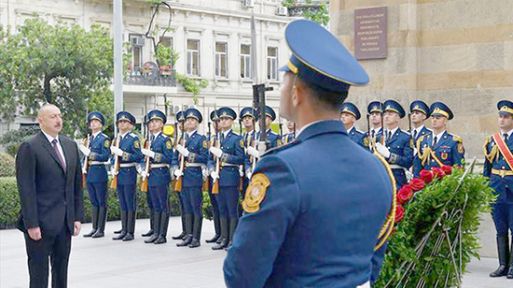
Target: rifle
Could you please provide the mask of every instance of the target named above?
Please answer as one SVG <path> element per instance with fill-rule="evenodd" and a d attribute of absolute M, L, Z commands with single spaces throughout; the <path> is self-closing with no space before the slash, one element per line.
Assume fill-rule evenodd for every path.
<path fill-rule="evenodd" d="M 279 128 L 279 137 L 280 141 L 284 142 L 283 139 L 283 130 L 280 112 L 278 110 L 278 114 Z"/>
<path fill-rule="evenodd" d="M 174 191 L 179 192 L 181 192 L 183 184 L 183 175 L 179 177 L 177 177 L 175 184 Z M 185 119 L 183 120 L 181 124 L 181 133 L 180 144 L 185 147 L 186 146 L 185 139 L 185 132 L 184 127 Z M 184 156 L 180 154 L 180 166 L 179 168 L 182 173 L 183 173 L 185 165 L 185 158 Z M 182 106 L 182 110 L 183 112 L 183 108 Z"/>
<path fill-rule="evenodd" d="M 145 171 L 144 169 L 146 176 L 144 177 L 142 177 L 141 186 L 140 188 L 141 192 L 148 192 L 148 178 L 150 171 L 150 157 L 146 156 L 145 161 Z M 150 133 L 149 129 L 146 128 L 146 132 L 147 136 L 144 146 L 145 149 L 150 149 L 151 145 L 150 137 Z"/>
<path fill-rule="evenodd" d="M 265 91 L 272 91 L 274 87 L 265 87 L 265 84 L 254 84 L 253 87 L 253 102 L 259 115 L 259 120 L 261 129 L 258 144 L 258 150 L 260 153 L 260 155 L 263 155 L 267 149 L 267 131 L 265 123 L 266 122 L 265 107 Z"/>
<path fill-rule="evenodd" d="M 408 113 L 408 118 L 409 130 L 408 130 L 411 134 L 412 132 L 412 126 L 411 117 L 411 113 Z"/>
<path fill-rule="evenodd" d="M 211 133 L 210 110 L 208 107 L 207 112 L 208 117 L 207 124 L 207 152 L 208 156 L 209 156 L 210 152 L 209 149 L 211 146 L 211 138 L 212 140 Z M 204 191 L 208 190 L 209 184 L 209 176 L 207 176 L 206 179 L 203 184 L 202 191 Z M 207 166 L 207 170 L 208 172 L 208 168 Z M 208 160 L 209 158 L 209 157 L 207 157 Z"/>
<path fill-rule="evenodd" d="M 368 147 L 370 151 L 373 151 L 372 143 L 374 140 L 372 136 L 371 136 L 370 119 L 370 114 L 367 114 L 366 118 L 367 120 L 367 131 L 368 143 Z"/>
<path fill-rule="evenodd" d="M 110 184 L 110 188 L 112 189 L 116 189 L 117 187 L 119 168 L 120 170 L 119 156 L 115 155 L 114 169 L 115 175 L 113 175 L 113 178 Z M 119 132 L 112 144 L 112 145 L 119 148 L 120 142 L 120 136 Z"/>
<path fill-rule="evenodd" d="M 82 167 L 83 174 L 82 172 L 82 178 L 83 188 L 86 188 L 87 184 L 86 181 L 86 177 L 88 166 L 88 156 L 85 156 L 84 159 Z M 91 134 L 88 134 L 86 139 L 84 139 L 83 144 L 85 147 L 89 147 Z"/>
<path fill-rule="evenodd" d="M 220 148 L 220 137 L 219 132 L 220 134 L 218 127 L 215 129 L 216 135 L 214 139 L 214 147 Z M 219 192 L 219 179 L 215 179 L 212 184 L 212 194 L 218 194 Z M 216 158 L 215 166 L 215 170 L 218 176 L 220 177 L 220 159 L 218 158 Z M 216 108 L 213 109 L 217 110 Z"/>

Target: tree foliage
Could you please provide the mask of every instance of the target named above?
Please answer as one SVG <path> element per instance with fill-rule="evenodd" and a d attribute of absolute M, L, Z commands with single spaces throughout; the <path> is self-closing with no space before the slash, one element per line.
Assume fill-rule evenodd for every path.
<path fill-rule="evenodd" d="M 282 3 L 283 6 L 289 8 L 301 6 L 301 16 L 307 19 L 311 20 L 320 24 L 324 26 L 327 26 L 329 22 L 329 10 L 327 5 L 329 1 L 316 1 L 308 0 L 304 1 L 292 0 L 284 0 Z"/>
<path fill-rule="evenodd" d="M 78 25 L 68 26 L 62 24 L 50 25 L 37 17 L 26 21 L 24 25 L 18 28 L 18 32 L 14 34 L 0 31 L 0 90 L 0 112 L 3 119 L 13 120 L 17 109 L 22 108 L 25 115 L 34 115 L 42 104 L 47 103 L 55 104 L 60 108 L 64 118 L 64 133 L 71 135 L 78 130 L 85 132 L 86 128 L 84 119 L 88 111 L 98 110 L 109 116 L 113 108 L 112 94 L 109 88 L 113 71 L 113 49 L 108 30 L 94 24 L 88 32 Z"/>

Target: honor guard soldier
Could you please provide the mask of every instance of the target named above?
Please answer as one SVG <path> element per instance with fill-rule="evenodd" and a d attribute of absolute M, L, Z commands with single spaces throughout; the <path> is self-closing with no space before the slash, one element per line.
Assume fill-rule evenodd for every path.
<path fill-rule="evenodd" d="M 293 121 L 287 120 L 287 127 L 288 133 L 283 137 L 282 142 L 283 144 L 287 144 L 293 141 L 294 141 L 296 132 L 295 125 L 295 124 Z"/>
<path fill-rule="evenodd" d="M 376 151 L 384 157 L 390 165 L 396 182 L 397 189 L 400 189 L 403 185 L 407 183 L 407 176 L 406 171 L 412 166 L 413 160 L 413 155 L 414 143 L 409 133 L 406 132 L 399 128 L 399 122 L 405 115 L 405 111 L 399 103 L 393 100 L 388 100 L 384 102 L 384 123 L 386 127 L 384 131 L 384 135 L 378 135 L 376 143 Z"/>
<path fill-rule="evenodd" d="M 189 108 L 184 113 L 186 119 L 184 124 L 185 132 L 184 145 L 178 144 L 176 147 L 177 151 L 184 157 L 185 163 L 183 170 L 175 170 L 175 176 L 179 177 L 183 177 L 183 181 L 181 195 L 183 200 L 186 235 L 182 242 L 177 244 L 178 247 L 187 246 L 191 248 L 200 247 L 200 242 L 203 216 L 202 211 L 202 194 L 203 178 L 202 167 L 207 164 L 207 151 L 208 146 L 206 137 L 198 133 L 198 126 L 202 121 L 202 114 L 195 108 Z"/>
<path fill-rule="evenodd" d="M 168 189 L 171 178 L 169 168 L 172 163 L 173 157 L 173 144 L 171 139 L 162 133 L 163 127 L 167 120 L 166 114 L 158 110 L 152 110 L 147 114 L 148 126 L 150 134 L 149 147 L 141 149 L 142 154 L 149 158 L 146 159 L 149 170 L 142 173 L 143 178 L 148 178 L 148 189 L 150 198 L 153 205 L 153 233 L 151 237 L 144 242 L 147 243 L 161 244 L 167 242 L 167 234 L 169 219 L 169 209 L 168 200 L 169 196 Z"/>
<path fill-rule="evenodd" d="M 370 134 L 369 136 L 375 141 L 376 138 L 379 133 L 382 133 L 382 126 L 383 122 L 382 118 L 383 110 L 383 105 L 381 102 L 377 101 L 373 101 L 368 105 L 367 110 L 369 115 L 370 129 Z"/>
<path fill-rule="evenodd" d="M 382 162 L 350 140 L 342 124 L 338 119 L 340 106 L 347 96 L 350 85 L 365 85 L 368 81 L 367 74 L 354 58 L 330 32 L 314 22 L 307 20 L 295 20 L 288 25 L 285 33 L 287 42 L 292 54 L 287 66 L 281 69 L 286 72 L 281 90 L 280 112 L 285 118 L 295 122 L 299 130 L 296 140 L 287 145 L 269 151 L 262 157 L 253 173 L 243 204 L 246 213 L 242 216 L 224 264 L 224 275 L 226 287 L 357 287 L 369 281 L 370 264 L 381 228 L 385 222 L 393 200 L 391 182 Z"/>
<path fill-rule="evenodd" d="M 276 120 L 276 114 L 274 110 L 269 106 L 265 106 L 265 126 L 266 124 L 265 130 L 267 134 L 267 137 L 268 145 L 267 149 L 271 149 L 282 145 L 281 141 L 280 136 L 273 131 L 271 130 L 271 126 L 272 122 Z M 257 133 L 257 137 L 260 137 L 260 133 L 262 133 L 263 129 Z"/>
<path fill-rule="evenodd" d="M 499 116 L 498 122 L 500 131 L 492 136 L 487 138 L 484 147 L 485 158 L 483 175 L 490 178 L 489 186 L 494 189 L 497 199 L 492 208 L 492 216 L 495 224 L 499 263 L 498 269 L 490 274 L 490 277 L 496 277 L 507 276 L 508 279 L 513 279 L 513 239 L 510 245 L 508 234 L 508 229 L 513 237 L 513 135 L 513 101 L 503 100 L 498 102 Z"/>
<path fill-rule="evenodd" d="M 145 193 L 146 195 L 146 199 L 147 205 L 150 211 L 150 218 L 149 216 L 150 224 L 150 228 L 146 233 L 142 233 L 141 236 L 144 237 L 149 237 L 153 235 L 154 234 L 154 230 L 153 229 L 155 225 L 154 220 L 154 213 L 153 202 L 152 204 L 150 193 Z M 137 166 L 138 173 L 143 176 L 142 172 L 146 169 L 146 165 L 147 159 L 143 159 L 141 163 Z M 143 122 L 146 127 L 148 133 L 147 134 L 149 135 L 149 124 L 148 115 L 145 115 L 143 121 Z M 146 185 L 147 183 L 147 178 L 148 174 L 143 177 L 143 181 L 146 181 Z M 146 141 L 147 141 L 152 137 L 148 136 L 143 145 L 144 146 L 146 146 Z M 148 192 L 147 190 L 144 192 Z"/>
<path fill-rule="evenodd" d="M 171 236 L 173 240 L 182 240 L 186 237 L 185 222 L 184 209 L 182 195 L 181 193 L 178 193 L 178 195 L 180 206 L 181 219 L 182 227 L 182 231 L 179 235 L 175 236 Z M 184 111 L 178 111 L 176 114 L 176 124 L 177 122 L 176 128 L 177 134 L 176 132 L 177 137 L 176 142 L 180 143 L 182 139 L 178 139 L 179 131 L 181 131 L 183 128 L 184 123 L 185 119 L 184 115 Z M 179 164 L 175 164 L 179 161 L 175 158 L 173 162 L 174 167 L 175 167 Z M 175 156 L 177 156 L 176 154 L 175 152 Z"/>
<path fill-rule="evenodd" d="M 348 134 L 350 139 L 361 146 L 365 148 L 364 143 L 365 133 L 359 130 L 354 126 L 356 121 L 360 119 L 361 115 L 358 109 L 354 104 L 349 102 L 345 102 L 341 107 L 340 112 L 340 118 Z"/>
<path fill-rule="evenodd" d="M 212 210 L 215 233 L 214 237 L 205 241 L 207 243 L 215 243 L 220 244 L 222 239 L 221 234 L 220 217 L 218 204 L 216 196 L 212 193 L 213 183 L 212 179 L 209 177 L 207 178 L 208 184 L 208 193 L 211 205 Z M 211 131 L 210 122 L 209 125 L 209 132 L 207 136 L 208 138 L 208 148 L 215 146 L 217 139 L 217 134 L 219 130 L 219 119 L 217 115 L 217 111 L 215 110 L 210 113 L 210 120 L 212 121 L 213 131 Z M 215 169 L 213 162 L 210 161 L 207 164 L 208 172 L 209 176 Z M 208 159 L 210 159 L 210 154 L 207 150 Z"/>
<path fill-rule="evenodd" d="M 432 133 L 420 137 L 416 143 L 417 155 L 415 158 L 413 170 L 415 176 L 417 177 L 422 169 L 430 170 L 433 167 L 441 167 L 445 165 L 452 166 L 454 165 L 463 166 L 464 158 L 464 148 L 461 137 L 452 134 L 447 132 L 447 122 L 453 118 L 453 114 L 447 105 L 441 102 L 436 102 L 431 105 L 430 109 Z"/>
<path fill-rule="evenodd" d="M 231 245 L 234 231 L 237 226 L 239 216 L 238 211 L 239 187 L 240 181 L 239 166 L 243 164 L 244 158 L 244 145 L 242 137 L 232 131 L 232 125 L 237 116 L 236 112 L 232 109 L 228 107 L 223 107 L 218 109 L 219 125 L 221 131 L 218 134 L 218 147 L 210 147 L 211 161 L 216 163 L 217 169 L 212 170 L 211 177 L 214 183 L 218 181 L 219 192 L 216 197 L 220 214 L 221 235 L 222 239 L 220 243 L 211 249 L 215 250 L 223 249 Z"/>
<path fill-rule="evenodd" d="M 110 142 L 108 136 L 102 133 L 102 129 L 105 124 L 105 119 L 102 113 L 98 112 L 90 112 L 87 117 L 87 123 L 92 133 L 88 137 L 85 144 L 79 144 L 79 148 L 85 156 L 82 173 L 86 176 L 87 189 L 92 206 L 92 230 L 83 237 L 88 237 L 97 238 L 104 237 L 104 232 L 107 215 L 107 186 L 108 178 L 106 166 L 108 162 L 110 154 Z"/>
<path fill-rule="evenodd" d="M 269 106 L 265 106 L 264 115 L 265 113 L 265 121 L 266 129 L 265 127 L 267 144 L 266 146 L 267 150 L 278 147 L 282 145 L 281 141 L 280 136 L 271 130 L 271 126 L 272 122 L 276 119 L 276 114 L 274 110 Z M 260 157 L 260 152 L 254 147 L 248 147 L 247 153 L 257 159 L 261 158 Z M 260 129 L 262 130 L 257 132 L 257 140 L 259 140 L 261 136 L 260 136 L 263 130 L 264 129 Z M 263 115 L 260 112 L 259 115 Z"/>
<path fill-rule="evenodd" d="M 136 191 L 137 171 L 136 167 L 137 163 L 141 162 L 144 156 L 141 152 L 140 142 L 139 138 L 136 134 L 131 132 L 136 122 L 135 117 L 127 111 L 122 111 L 116 114 L 116 122 L 119 130 L 117 139 L 110 149 L 113 156 L 111 161 L 116 166 L 116 161 L 120 167 L 114 167 L 111 174 L 117 177 L 117 192 L 121 209 L 122 232 L 117 236 L 112 239 L 117 240 L 130 241 L 134 239 L 135 222 L 136 212 Z"/>
<path fill-rule="evenodd" d="M 257 139 L 256 138 L 257 133 L 255 129 L 255 124 L 257 120 L 257 114 L 255 110 L 251 107 L 244 107 L 240 112 L 239 118 L 242 119 L 242 123 L 245 130 L 241 136 L 242 136 L 244 143 L 244 150 L 251 146 L 255 147 Z M 244 175 L 243 179 L 243 183 L 241 191 L 241 198 L 244 199 L 244 192 L 247 187 L 249 183 L 249 179 L 253 168 L 253 159 L 250 154 L 245 154 L 243 169 Z"/>
<path fill-rule="evenodd" d="M 420 137 L 432 133 L 432 131 L 426 127 L 424 123 L 426 119 L 430 117 L 429 106 L 424 102 L 420 100 L 414 100 L 410 105 L 412 131 L 409 131 L 415 144 Z"/>

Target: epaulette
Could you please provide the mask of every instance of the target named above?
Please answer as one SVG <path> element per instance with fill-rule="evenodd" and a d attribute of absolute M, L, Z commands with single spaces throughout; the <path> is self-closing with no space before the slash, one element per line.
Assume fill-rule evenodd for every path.
<path fill-rule="evenodd" d="M 462 138 L 460 136 L 453 134 L 448 133 L 452 136 L 452 137 L 454 141 L 461 143 L 462 143 Z"/>
<path fill-rule="evenodd" d="M 130 135 L 132 137 L 136 138 L 137 136 L 138 135 L 132 132 L 127 135 Z"/>
<path fill-rule="evenodd" d="M 99 134 L 105 137 L 108 138 L 108 137 L 105 133 L 102 132 L 102 133 Z"/>
<path fill-rule="evenodd" d="M 232 130 L 230 133 L 236 135 L 236 136 L 240 136 L 240 135 Z"/>
<path fill-rule="evenodd" d="M 406 130 L 400 129 L 400 131 L 408 135 L 411 135 L 411 133 Z"/>
<path fill-rule="evenodd" d="M 360 134 L 364 134 L 366 133 L 362 131 L 356 128 L 355 127 L 355 131 L 359 132 Z"/>
<path fill-rule="evenodd" d="M 281 146 L 275 147 L 268 150 L 262 155 L 262 157 L 271 154 L 275 154 L 281 151 L 285 150 L 294 146 L 301 142 L 299 141 L 295 140 L 293 141 L 288 143 Z"/>

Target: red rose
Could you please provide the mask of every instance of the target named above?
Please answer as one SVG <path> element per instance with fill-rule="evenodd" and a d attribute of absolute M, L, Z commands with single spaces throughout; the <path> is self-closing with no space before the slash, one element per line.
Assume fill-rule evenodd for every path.
<path fill-rule="evenodd" d="M 415 192 L 422 190 L 425 186 L 425 181 L 419 178 L 412 178 L 408 185 L 411 187 L 414 192 Z"/>
<path fill-rule="evenodd" d="M 440 168 L 436 167 L 433 167 L 432 170 L 434 176 L 439 179 L 444 178 L 442 177 L 446 175 L 445 174 L 444 171 Z"/>
<path fill-rule="evenodd" d="M 403 218 L 404 216 L 404 212 L 405 210 L 403 206 L 399 205 L 397 205 L 396 210 L 395 219 L 395 223 L 399 223 Z"/>
<path fill-rule="evenodd" d="M 397 193 L 396 197 L 399 204 L 404 204 L 406 203 L 412 198 L 413 194 L 413 189 L 408 185 L 404 185 Z"/>
<path fill-rule="evenodd" d="M 421 179 L 427 184 L 428 184 L 432 181 L 434 176 L 433 175 L 432 171 L 426 170 L 421 170 L 419 176 L 420 174 L 420 179 Z"/>
<path fill-rule="evenodd" d="M 441 167 L 441 168 L 445 174 L 446 175 L 450 175 L 452 172 L 452 167 L 448 165 L 445 165 Z"/>

